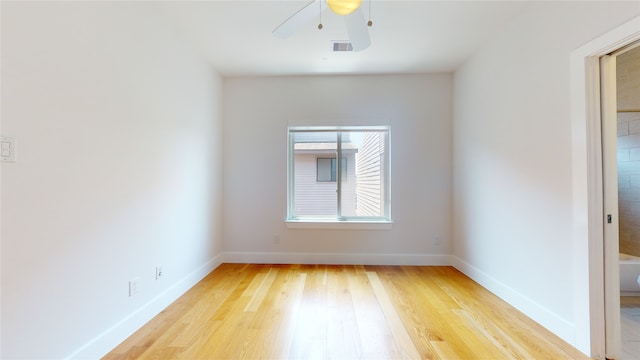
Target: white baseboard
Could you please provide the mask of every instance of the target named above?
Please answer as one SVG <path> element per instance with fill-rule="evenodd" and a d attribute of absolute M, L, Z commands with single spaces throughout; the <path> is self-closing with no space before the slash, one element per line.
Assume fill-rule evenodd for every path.
<path fill-rule="evenodd" d="M 101 358 L 149 321 L 201 280 L 223 262 L 223 255 L 218 255 L 207 262 L 171 286 L 154 298 L 124 318 L 119 321 L 68 356 L 66 359 L 97 359 Z"/>
<path fill-rule="evenodd" d="M 330 264 L 353 265 L 403 265 L 426 266 L 447 266 L 451 265 L 450 255 L 389 254 L 355 254 L 333 253 L 284 253 L 262 252 L 225 252 L 223 255 L 224 262 L 231 263 L 249 263 L 272 264 Z"/>
<path fill-rule="evenodd" d="M 554 313 L 503 283 L 470 264 L 457 257 L 452 255 L 451 257 L 452 265 L 459 270 L 482 286 L 496 295 L 526 315 L 570 344 L 575 344 L 575 325 Z"/>

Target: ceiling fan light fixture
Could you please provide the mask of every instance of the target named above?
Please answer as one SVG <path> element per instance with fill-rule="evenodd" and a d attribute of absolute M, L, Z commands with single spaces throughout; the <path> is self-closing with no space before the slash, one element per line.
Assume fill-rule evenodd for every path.
<path fill-rule="evenodd" d="M 339 15 L 348 15 L 352 13 L 360 7 L 362 0 L 326 0 L 326 2 L 331 11 Z"/>

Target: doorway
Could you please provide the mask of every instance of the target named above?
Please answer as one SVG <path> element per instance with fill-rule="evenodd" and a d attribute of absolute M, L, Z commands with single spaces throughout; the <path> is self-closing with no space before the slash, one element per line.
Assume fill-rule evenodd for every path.
<path fill-rule="evenodd" d="M 600 57 L 600 92 L 601 104 L 604 207 L 606 219 L 604 226 L 605 309 L 606 356 L 611 359 L 632 360 L 640 360 L 640 255 L 640 46 L 640 40 Z"/>

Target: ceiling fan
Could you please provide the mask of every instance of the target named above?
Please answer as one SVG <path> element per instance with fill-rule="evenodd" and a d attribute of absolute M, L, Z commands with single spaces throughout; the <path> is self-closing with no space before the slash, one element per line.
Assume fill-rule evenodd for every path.
<path fill-rule="evenodd" d="M 367 27 L 373 26 L 371 21 L 366 22 L 360 6 L 363 0 L 313 0 L 286 20 L 275 29 L 273 31 L 274 36 L 285 39 L 292 35 L 309 22 L 328 8 L 333 12 L 344 17 L 350 41 L 352 45 L 353 51 L 360 51 L 365 49 L 370 46 L 370 39 Z M 322 23 L 320 23 L 317 29 L 322 29 Z"/>

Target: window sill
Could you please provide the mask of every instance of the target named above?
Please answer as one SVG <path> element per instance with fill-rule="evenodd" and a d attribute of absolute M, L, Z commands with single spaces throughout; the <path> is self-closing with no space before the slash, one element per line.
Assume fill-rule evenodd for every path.
<path fill-rule="evenodd" d="M 393 221 L 341 221 L 329 220 L 325 221 L 321 220 L 286 220 L 287 229 L 334 229 L 357 230 L 392 230 Z"/>

